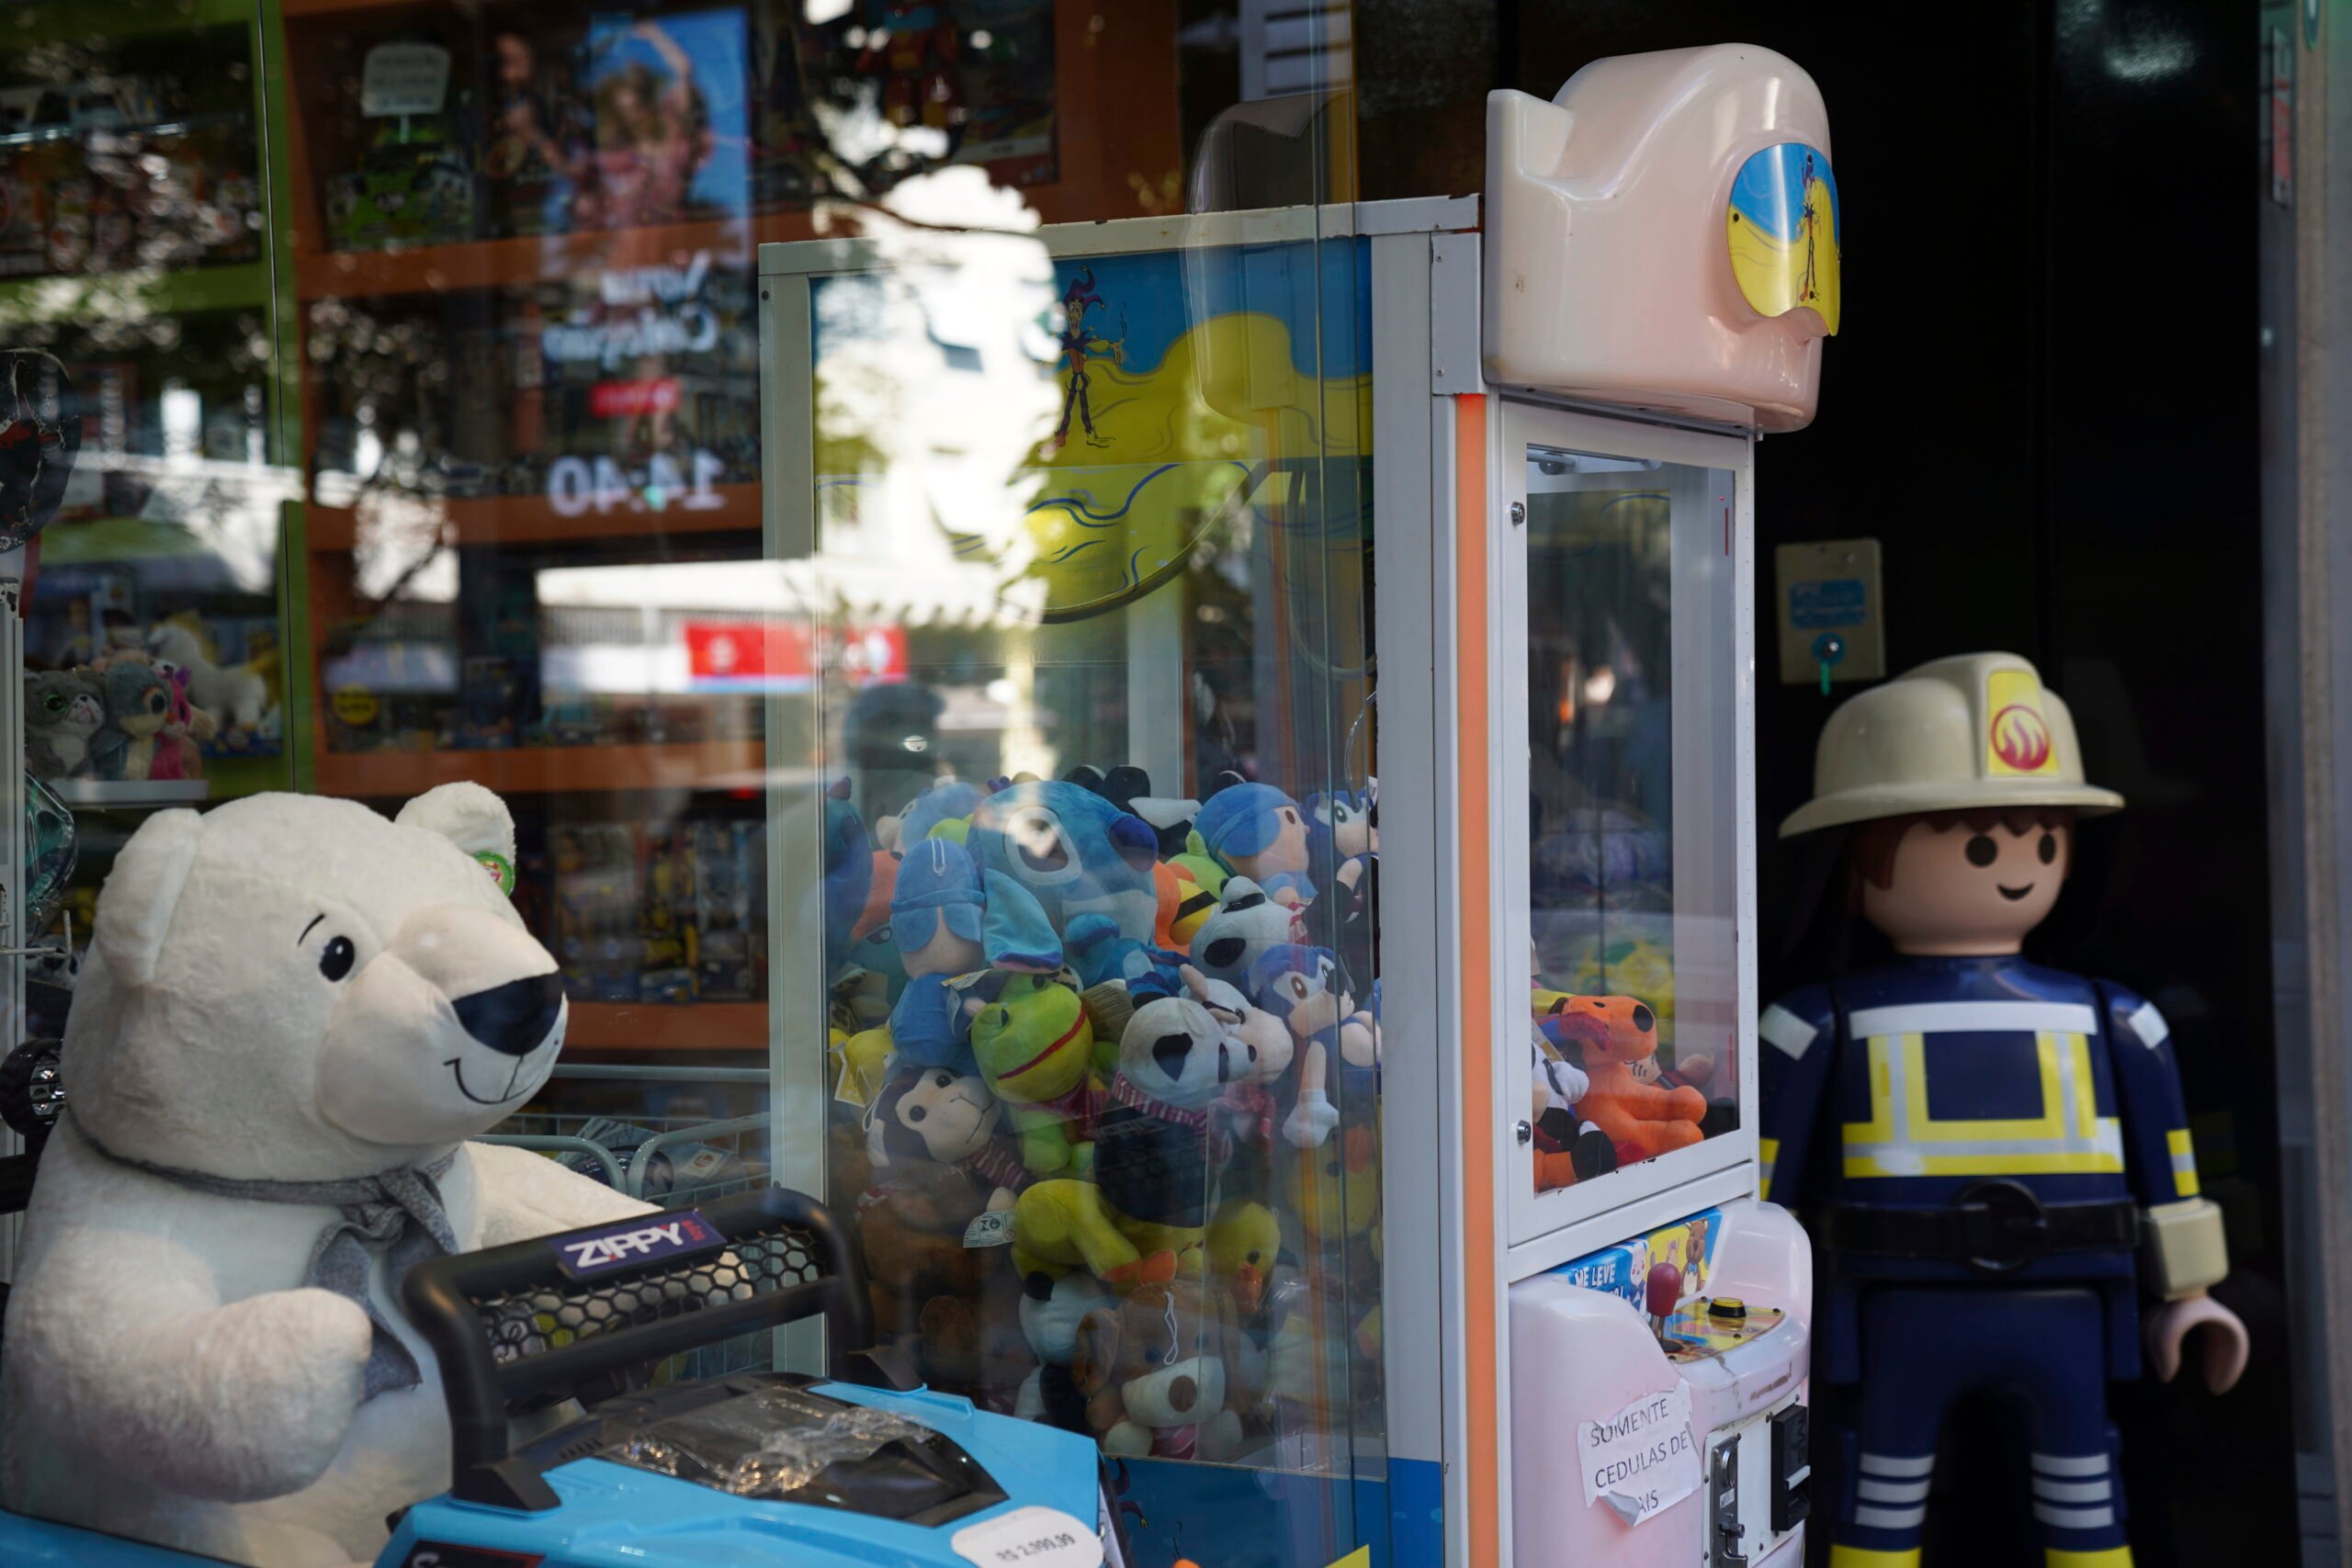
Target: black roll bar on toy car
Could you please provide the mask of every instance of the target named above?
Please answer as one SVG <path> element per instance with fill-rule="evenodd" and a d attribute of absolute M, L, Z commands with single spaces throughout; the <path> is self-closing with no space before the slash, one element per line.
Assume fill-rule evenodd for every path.
<path fill-rule="evenodd" d="M 407 1314 L 437 1356 L 452 1429 L 453 1495 L 462 1501 L 537 1511 L 560 1502 L 535 1467 L 509 1456 L 509 1404 L 536 1394 L 565 1392 L 698 1347 L 822 1314 L 837 1379 L 906 1387 L 906 1380 L 873 1355 L 873 1309 L 854 1235 L 813 1198 L 772 1186 L 691 1210 L 665 1211 L 427 1261 L 410 1269 L 400 1293 Z M 632 1263 L 613 1260 L 632 1244 L 630 1230 L 673 1232 L 683 1219 L 717 1233 L 691 1252 Z M 592 1275 L 564 1259 L 604 1243 Z"/>

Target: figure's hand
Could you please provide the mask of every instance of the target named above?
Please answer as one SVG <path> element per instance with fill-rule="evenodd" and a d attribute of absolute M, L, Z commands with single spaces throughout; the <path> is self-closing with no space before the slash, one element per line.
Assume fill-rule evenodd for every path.
<path fill-rule="evenodd" d="M 1284 1138 L 1295 1148 L 1304 1149 L 1320 1146 L 1339 1125 L 1340 1114 L 1324 1091 L 1319 1089 L 1302 1089 L 1292 1112 L 1283 1123 Z"/>
<path fill-rule="evenodd" d="M 2143 1333 L 2148 1355 L 2160 1381 L 2170 1382 L 2179 1370 L 2183 1344 L 2191 1333 L 2203 1328 L 2203 1378 L 2209 1389 L 2215 1393 L 2226 1393 L 2239 1381 L 2249 1360 L 2250 1349 L 2246 1326 L 2230 1308 L 2202 1292 L 2166 1303 L 2146 1315 Z"/>

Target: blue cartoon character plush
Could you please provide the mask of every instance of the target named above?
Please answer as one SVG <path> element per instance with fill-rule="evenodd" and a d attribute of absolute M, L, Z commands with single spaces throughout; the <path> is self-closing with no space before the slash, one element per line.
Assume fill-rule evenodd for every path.
<path fill-rule="evenodd" d="M 1154 876 L 1159 840 L 1148 824 L 1079 784 L 1057 781 L 1027 781 L 1009 785 L 982 802 L 973 816 L 968 841 L 975 858 L 983 868 L 1005 874 L 1035 897 L 1055 929 L 1067 934 L 1080 916 L 1096 912 L 1114 921 L 1119 935 L 1143 944 L 1153 939 L 1158 902 Z"/>
<path fill-rule="evenodd" d="M 1063 966 L 1063 950 L 1041 905 L 1018 884 L 999 873 L 982 872 L 961 844 L 935 836 L 912 846 L 899 868 L 888 928 L 909 977 L 890 1017 L 890 1034 L 902 1059 L 911 1065 L 974 1071 L 967 1013 L 957 992 L 963 982 L 986 971 L 1054 975 Z"/>
<path fill-rule="evenodd" d="M 1354 886 L 1379 848 L 1376 818 L 1377 782 L 1374 780 L 1363 793 L 1340 791 L 1311 795 L 1305 804 L 1310 874 L 1329 886 Z"/>
<path fill-rule="evenodd" d="M 986 797 L 976 784 L 954 779 L 942 779 L 908 805 L 898 819 L 897 844 L 903 852 L 936 834 L 962 842 L 967 833 L 968 818 Z"/>
<path fill-rule="evenodd" d="M 890 906 L 889 931 L 908 978 L 890 1017 L 890 1034 L 905 1065 L 970 1070 L 969 1051 L 946 980 L 980 968 L 986 901 L 981 872 L 961 844 L 934 837 L 911 846 L 900 863 Z"/>
<path fill-rule="evenodd" d="M 1336 956 L 1329 950 L 1287 942 L 1266 951 L 1252 966 L 1247 989 L 1257 1007 L 1286 1023 L 1298 1045 L 1299 1074 L 1293 1109 L 1283 1124 L 1284 1137 L 1296 1148 L 1319 1146 L 1338 1125 L 1339 1111 L 1329 1092 L 1329 1058 L 1337 1054 L 1342 1077 L 1342 1099 L 1368 1108 L 1377 1089 L 1380 1031 L 1372 1013 L 1356 1006 Z"/>
<path fill-rule="evenodd" d="M 1237 875 L 1248 878 L 1276 901 L 1297 907 L 1312 902 L 1316 893 L 1309 876 L 1309 831 L 1306 815 L 1295 799 L 1271 784 L 1242 783 L 1219 790 L 1204 804 L 1193 827 L 1208 852 Z"/>
<path fill-rule="evenodd" d="M 1113 982 L 1123 985 L 1139 997 L 1178 995 L 1179 973 L 1184 956 L 1124 935 L 1110 916 L 1091 912 L 1073 919 L 1065 935 L 1069 963 L 1084 989 Z"/>
<path fill-rule="evenodd" d="M 827 791 L 823 834 L 823 906 L 826 951 L 836 961 L 848 953 L 854 931 L 867 905 L 873 876 L 872 847 L 862 818 L 851 798 L 849 783 L 843 778 Z"/>

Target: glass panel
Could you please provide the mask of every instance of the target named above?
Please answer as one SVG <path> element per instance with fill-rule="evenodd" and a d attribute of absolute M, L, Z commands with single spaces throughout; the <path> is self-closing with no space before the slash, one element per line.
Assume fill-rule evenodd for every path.
<path fill-rule="evenodd" d="M 267 256 L 268 205 L 259 151 L 266 98 L 258 6 L 114 5 L 25 10 L 0 48 L 0 375 L 6 375 L 7 478 L 0 487 L 0 548 L 24 542 L 27 768 L 63 806 L 27 814 L 28 854 L 47 860 L 34 874 L 28 937 L 54 949 L 86 939 L 96 890 L 123 840 L 156 806 L 216 801 L 290 784 L 282 692 L 285 637 L 277 583 L 282 505 L 298 492 L 278 433 L 277 318 Z M 72 970 L 62 955 L 29 965 L 27 1000 L 33 1036 L 62 1034 Z M 79 864 L 66 886 L 47 886 L 70 842 Z"/>
<path fill-rule="evenodd" d="M 1350 1483 L 1383 1473 L 1378 1314 L 1378 991 L 1374 937 L 1377 798 L 1368 648 L 1366 253 L 1357 240 L 1057 256 L 1047 238 L 920 236 L 880 268 L 813 279 L 817 556 L 808 580 L 829 609 L 822 684 L 827 971 L 832 978 L 832 1194 L 858 1213 L 881 1324 L 936 1387 L 1090 1435 L 1119 1459 L 1153 1547 L 1228 1561 L 1330 1562 L 1385 1526 Z"/>
<path fill-rule="evenodd" d="M 1732 562 L 1725 551 L 1733 479 L 1729 472 L 1533 446 L 1526 452 L 1528 619 L 1536 1189 L 1566 1189 L 1720 1134 L 1738 1125 L 1737 998 L 1734 757 L 1718 738 L 1732 733 Z"/>

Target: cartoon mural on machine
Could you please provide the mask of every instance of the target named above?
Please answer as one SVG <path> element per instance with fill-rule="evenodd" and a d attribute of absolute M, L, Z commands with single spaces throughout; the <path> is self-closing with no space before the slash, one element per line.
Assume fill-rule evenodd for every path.
<path fill-rule="evenodd" d="M 861 532 L 899 559 L 929 558 L 944 534 L 955 572 L 980 581 L 1011 609 L 1052 623 L 1088 619 L 1147 595 L 1184 570 L 1198 543 L 1270 524 L 1297 572 L 1350 581 L 1357 570 L 1332 561 L 1363 551 L 1363 469 L 1370 442 L 1367 303 L 1359 288 L 1359 242 L 1102 255 L 1055 261 L 1035 318 L 1025 318 L 1017 357 L 950 316 L 954 271 L 832 276 L 814 282 L 818 487 L 826 535 L 846 553 Z M 919 434 L 930 426 L 921 401 L 987 400 L 1035 421 L 1018 448 L 941 455 L 931 470 L 965 469 L 965 481 L 897 491 Z M 904 303 L 945 346 L 935 366 L 882 365 L 888 313 Z M 864 394 L 877 376 L 887 377 L 896 397 L 877 408 Z M 1048 278 L 1028 276 L 1033 299 Z"/>
<path fill-rule="evenodd" d="M 1820 317 L 1826 333 L 1837 333 L 1841 310 L 1840 227 L 1837 187 L 1826 154 L 1804 143 L 1787 142 L 1755 152 L 1738 171 L 1727 206 L 1726 225 L 1734 276 L 1744 299 L 1760 316 L 1774 317 L 1807 307 Z"/>

